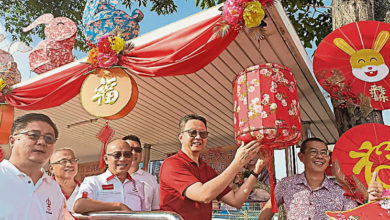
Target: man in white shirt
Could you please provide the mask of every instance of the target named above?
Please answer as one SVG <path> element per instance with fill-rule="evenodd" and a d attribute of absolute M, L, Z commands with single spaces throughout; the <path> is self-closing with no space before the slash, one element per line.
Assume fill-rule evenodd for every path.
<path fill-rule="evenodd" d="M 132 178 L 136 179 L 142 182 L 144 186 L 145 194 L 145 198 L 144 202 L 147 211 L 155 210 L 159 210 L 159 204 L 160 200 L 159 191 L 159 186 L 157 182 L 156 177 L 145 171 L 140 169 L 139 165 L 142 159 L 142 149 L 140 140 L 137 136 L 133 135 L 129 135 L 122 138 L 124 140 L 129 144 L 132 150 L 133 157 L 131 166 L 129 172 Z"/>
<path fill-rule="evenodd" d="M 53 177 L 59 184 L 66 201 L 66 209 L 71 212 L 73 211 L 74 201 L 75 203 L 75 198 L 78 193 L 80 184 L 75 178 L 78 172 L 78 160 L 75 155 L 72 149 L 68 148 L 62 148 L 55 151 L 51 157 L 50 161 L 49 170 Z"/>
<path fill-rule="evenodd" d="M 58 131 L 55 125 L 47 115 L 32 113 L 21 116 L 15 120 L 12 126 L 9 141 L 11 152 L 9 160 L 4 159 L 0 164 L 0 219 L 63 219 L 64 201 L 59 185 L 51 177 L 44 173 L 42 168 L 48 161 L 53 152 L 55 143 L 58 136 Z"/>
<path fill-rule="evenodd" d="M 86 177 L 80 187 L 78 195 L 76 196 L 74 208 L 73 208 L 76 213 L 85 213 L 103 211 L 146 211 L 143 203 L 144 197 L 144 189 L 142 183 L 132 178 L 128 172 L 132 162 L 132 155 L 131 148 L 124 140 L 115 140 L 108 144 L 104 158 L 105 162 L 108 166 L 108 169 L 102 174 L 95 176 Z"/>

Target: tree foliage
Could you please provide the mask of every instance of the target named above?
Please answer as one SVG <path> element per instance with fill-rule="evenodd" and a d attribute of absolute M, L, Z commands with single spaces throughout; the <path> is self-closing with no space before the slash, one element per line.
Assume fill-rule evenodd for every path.
<path fill-rule="evenodd" d="M 88 48 L 82 32 L 83 26 L 81 21 L 86 1 L 74 0 L 62 0 L 58 1 L 48 0 L 0 0 L 0 16 L 3 20 L 7 32 L 11 33 L 13 40 L 20 40 L 29 44 L 33 41 L 33 37 L 37 36 L 42 39 L 45 39 L 44 32 L 44 25 L 40 25 L 28 33 L 24 33 L 22 29 L 30 24 L 34 20 L 41 15 L 45 13 L 51 13 L 56 17 L 66 17 L 76 22 L 78 27 L 77 40 L 76 38 L 75 48 L 85 52 Z M 305 47 L 311 48 L 313 40 L 318 45 L 321 40 L 331 31 L 331 23 L 330 9 L 326 8 L 322 8 L 325 0 L 283 0 L 281 2 Z M 177 11 L 177 7 L 174 0 L 120 0 L 119 2 L 129 10 L 134 5 L 143 6 L 152 5 L 151 10 L 159 14 L 169 14 Z M 203 9 L 212 7 L 226 0 L 195 0 L 196 6 Z"/>
<path fill-rule="evenodd" d="M 323 7 L 326 0 L 282 0 L 281 2 L 288 16 L 296 30 L 299 37 L 306 48 L 312 48 L 312 42 L 318 45 L 324 37 L 332 31 L 332 23 L 331 19 L 330 8 Z M 214 6 L 225 1 L 226 0 L 196 0 L 196 5 L 202 8 L 206 8 Z"/>
<path fill-rule="evenodd" d="M 87 0 L 9 0 L 0 0 L 0 20 L 4 25 L 7 32 L 11 33 L 13 41 L 20 40 L 30 45 L 34 36 L 42 39 L 46 39 L 44 32 L 45 25 L 41 25 L 26 33 L 22 31 L 23 27 L 26 27 L 42 14 L 49 13 L 53 14 L 56 17 L 66 17 L 76 22 L 78 29 L 75 48 L 82 51 L 87 51 L 88 49 L 83 33 L 82 17 L 86 1 Z M 134 4 L 140 6 L 147 6 L 147 4 L 151 4 L 151 10 L 159 14 L 169 14 L 177 11 L 177 7 L 174 2 L 174 0 L 120 0 L 119 2 L 129 10 Z"/>

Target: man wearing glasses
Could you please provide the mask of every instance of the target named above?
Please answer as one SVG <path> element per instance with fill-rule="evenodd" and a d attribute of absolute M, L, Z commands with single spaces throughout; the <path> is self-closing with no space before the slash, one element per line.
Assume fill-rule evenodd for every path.
<path fill-rule="evenodd" d="M 266 164 L 268 160 L 266 153 L 262 152 L 261 159 L 258 160 L 252 173 L 241 187 L 235 193 L 228 186 L 233 180 L 236 175 L 259 151 L 260 146 L 258 142 L 253 141 L 238 148 L 235 157 L 229 166 L 219 175 L 200 158 L 200 153 L 205 148 L 208 136 L 206 119 L 197 115 L 191 114 L 183 117 L 179 123 L 180 131 L 178 137 L 181 144 L 181 150 L 176 154 L 166 159 L 163 163 L 160 170 L 160 210 L 173 211 L 179 214 L 186 220 L 202 220 L 211 219 L 212 215 L 212 200 L 217 199 L 233 207 L 241 208 L 256 182 L 258 174 Z"/>
<path fill-rule="evenodd" d="M 9 160 L 4 159 L 0 164 L 0 219 L 63 219 L 64 201 L 62 193 L 58 183 L 45 173 L 42 168 L 48 161 L 53 152 L 58 133 L 56 126 L 48 116 L 41 114 L 32 113 L 21 116 L 15 120 L 12 126 L 9 141 L 11 152 Z"/>
<path fill-rule="evenodd" d="M 329 164 L 330 157 L 326 143 L 322 140 L 318 138 L 309 138 L 302 143 L 298 157 L 304 165 L 305 169 L 303 173 L 284 178 L 276 185 L 275 194 L 278 205 L 284 204 L 287 212 L 287 219 L 300 219 L 323 220 L 328 219 L 324 211 L 343 211 L 351 209 L 357 206 L 356 202 L 345 197 L 343 189 L 334 182 L 326 177 L 325 171 Z M 260 213 L 259 220 L 272 219 L 272 206 L 269 200 Z M 370 184 L 369 189 L 381 190 L 379 197 L 370 197 L 369 201 L 379 200 L 383 190 L 380 186 Z"/>
<path fill-rule="evenodd" d="M 78 160 L 75 155 L 72 149 L 68 148 L 62 148 L 55 151 L 51 157 L 49 165 L 49 170 L 53 177 L 59 184 L 62 192 L 66 200 L 66 207 L 68 211 L 72 212 L 75 200 L 75 198 L 78 193 L 80 184 L 75 178 L 78 172 Z"/>
<path fill-rule="evenodd" d="M 159 186 L 157 182 L 156 177 L 145 171 L 140 168 L 139 165 L 142 159 L 142 149 L 140 140 L 137 136 L 133 135 L 129 135 L 122 138 L 124 140 L 131 146 L 133 157 L 131 166 L 129 172 L 131 175 L 131 177 L 142 182 L 144 186 L 145 196 L 144 204 L 145 204 L 146 211 L 159 210 L 159 203 L 160 199 L 159 190 Z"/>
<path fill-rule="evenodd" d="M 128 172 L 132 162 L 132 155 L 131 148 L 127 142 L 123 140 L 115 140 L 107 145 L 104 160 L 108 167 L 105 173 L 95 176 L 86 177 L 80 187 L 79 192 L 75 200 L 74 211 L 77 213 L 83 213 L 103 211 L 144 211 L 145 209 L 143 202 L 144 198 L 144 189 L 142 183 L 132 178 Z"/>

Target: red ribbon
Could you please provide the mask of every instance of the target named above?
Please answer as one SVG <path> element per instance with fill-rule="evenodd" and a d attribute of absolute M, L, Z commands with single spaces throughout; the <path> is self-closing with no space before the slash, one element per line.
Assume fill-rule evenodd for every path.
<path fill-rule="evenodd" d="M 268 148 L 268 152 L 269 162 L 269 169 L 268 167 L 270 178 L 270 192 L 272 207 L 272 213 L 277 213 L 278 211 L 278 206 L 276 201 L 275 192 L 274 182 L 273 167 L 273 152 L 274 152 L 272 148 Z"/>

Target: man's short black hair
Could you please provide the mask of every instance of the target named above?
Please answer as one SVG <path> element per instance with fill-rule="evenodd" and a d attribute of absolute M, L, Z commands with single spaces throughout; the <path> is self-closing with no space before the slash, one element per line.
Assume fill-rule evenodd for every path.
<path fill-rule="evenodd" d="M 313 138 L 309 138 L 303 141 L 300 148 L 300 152 L 303 153 L 305 152 L 307 145 L 307 143 L 311 141 L 315 141 L 320 142 L 325 144 L 326 147 L 327 145 L 322 139 L 315 137 L 311 137 Z"/>
<path fill-rule="evenodd" d="M 126 141 L 127 140 L 135 141 L 139 143 L 140 147 L 142 147 L 141 144 L 140 140 L 137 136 L 133 135 L 128 135 L 124 137 L 121 139 Z"/>
<path fill-rule="evenodd" d="M 207 130 L 207 122 L 205 118 L 196 114 L 190 114 L 188 115 L 184 115 L 186 116 L 182 117 L 179 123 L 179 132 L 183 132 L 183 130 L 185 126 L 186 123 L 190 120 L 199 120 L 203 122 Z"/>
<path fill-rule="evenodd" d="M 14 121 L 11 130 L 11 135 L 12 135 L 16 132 L 14 131 L 19 131 L 23 129 L 27 126 L 27 124 L 31 122 L 40 121 L 44 122 L 48 124 L 53 128 L 55 136 L 55 138 L 58 138 L 59 133 L 57 128 L 53 121 L 46 115 L 38 113 L 28 113 L 30 114 L 26 114 L 19 117 Z"/>

